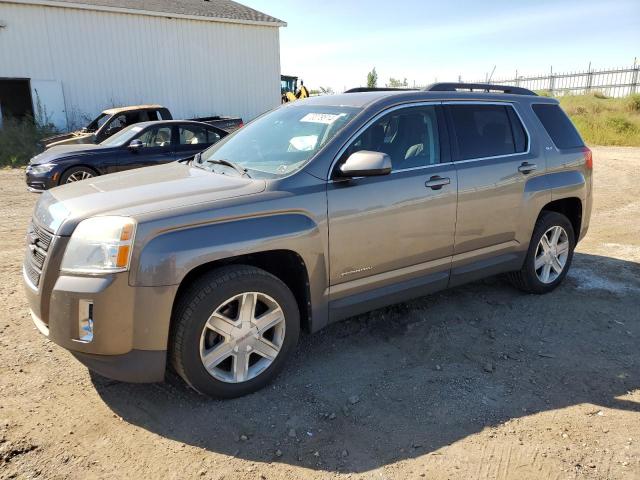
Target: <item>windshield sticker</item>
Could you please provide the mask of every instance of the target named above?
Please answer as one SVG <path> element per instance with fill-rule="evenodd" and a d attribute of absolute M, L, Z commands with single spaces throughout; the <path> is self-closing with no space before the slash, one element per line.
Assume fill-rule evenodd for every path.
<path fill-rule="evenodd" d="M 301 118 L 300 122 L 314 123 L 325 124 L 329 125 L 333 123 L 340 118 L 347 115 L 344 113 L 339 114 L 317 113 L 310 113 Z"/>

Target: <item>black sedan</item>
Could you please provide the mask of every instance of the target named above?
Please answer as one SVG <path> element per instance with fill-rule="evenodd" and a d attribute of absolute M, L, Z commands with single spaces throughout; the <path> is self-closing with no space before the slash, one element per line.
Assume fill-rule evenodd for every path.
<path fill-rule="evenodd" d="M 26 180 L 28 188 L 32 191 L 42 191 L 59 185 L 110 173 L 147 166 L 151 166 L 183 159 L 190 157 L 212 145 L 229 133 L 202 122 L 171 120 L 138 123 L 127 127 L 99 144 L 69 145 L 52 147 L 32 159 L 26 170 Z"/>

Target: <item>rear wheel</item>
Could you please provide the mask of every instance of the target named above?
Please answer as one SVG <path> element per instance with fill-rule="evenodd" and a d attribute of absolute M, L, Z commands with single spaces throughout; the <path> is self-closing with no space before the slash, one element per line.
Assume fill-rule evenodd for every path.
<path fill-rule="evenodd" d="M 564 279 L 570 267 L 575 246 L 575 234 L 571 223 L 567 217 L 559 213 L 545 211 L 540 216 L 535 227 L 524 264 L 520 271 L 509 274 L 509 278 L 516 287 L 526 292 L 540 294 L 549 292 L 556 288 Z"/>
<path fill-rule="evenodd" d="M 276 277 L 261 269 L 247 266 L 230 266 L 216 270 L 197 279 L 179 299 L 174 314 L 170 348 L 171 362 L 178 374 L 193 388 L 201 393 L 214 397 L 229 398 L 244 395 L 260 389 L 277 375 L 296 345 L 299 334 L 299 312 L 295 298 L 286 285 Z"/>
<path fill-rule="evenodd" d="M 72 167 L 63 174 L 60 180 L 60 185 L 71 183 L 83 180 L 94 177 L 98 175 L 96 171 L 88 167 Z"/>

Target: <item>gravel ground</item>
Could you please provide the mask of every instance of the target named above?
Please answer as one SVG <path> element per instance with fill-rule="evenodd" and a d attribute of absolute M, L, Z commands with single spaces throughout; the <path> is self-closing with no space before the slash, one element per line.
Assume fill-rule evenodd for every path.
<path fill-rule="evenodd" d="M 303 339 L 287 369 L 269 389 L 234 401 L 209 401 L 176 382 L 151 385 L 124 385 L 91 374 L 68 353 L 45 339 L 33 328 L 22 291 L 20 267 L 23 253 L 23 236 L 36 196 L 26 192 L 21 171 L 0 171 L 0 312 L 0 478 L 230 478 L 253 479 L 327 478 L 640 479 L 640 194 L 640 148 L 595 148 L 595 208 L 590 232 L 576 253 L 573 267 L 564 285 L 548 296 L 523 295 L 496 277 L 351 319 Z"/>

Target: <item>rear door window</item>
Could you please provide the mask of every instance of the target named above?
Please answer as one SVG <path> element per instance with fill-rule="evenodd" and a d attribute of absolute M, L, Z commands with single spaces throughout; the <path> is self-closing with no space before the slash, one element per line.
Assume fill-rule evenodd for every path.
<path fill-rule="evenodd" d="M 579 147 L 583 147 L 584 143 L 571 121 L 558 105 L 548 104 L 534 104 L 532 107 L 534 112 L 541 122 L 557 148 L 562 149 L 574 148 Z"/>
<path fill-rule="evenodd" d="M 204 127 L 189 125 L 179 126 L 179 139 L 180 145 L 191 145 L 195 146 L 200 145 L 205 145 L 209 143 L 207 137 L 207 131 Z"/>
<path fill-rule="evenodd" d="M 511 106 L 501 105 L 461 104 L 461 105 L 447 105 L 449 118 L 453 129 L 454 157 L 457 161 L 515 154 L 527 151 L 527 137 L 523 126 Z"/>

